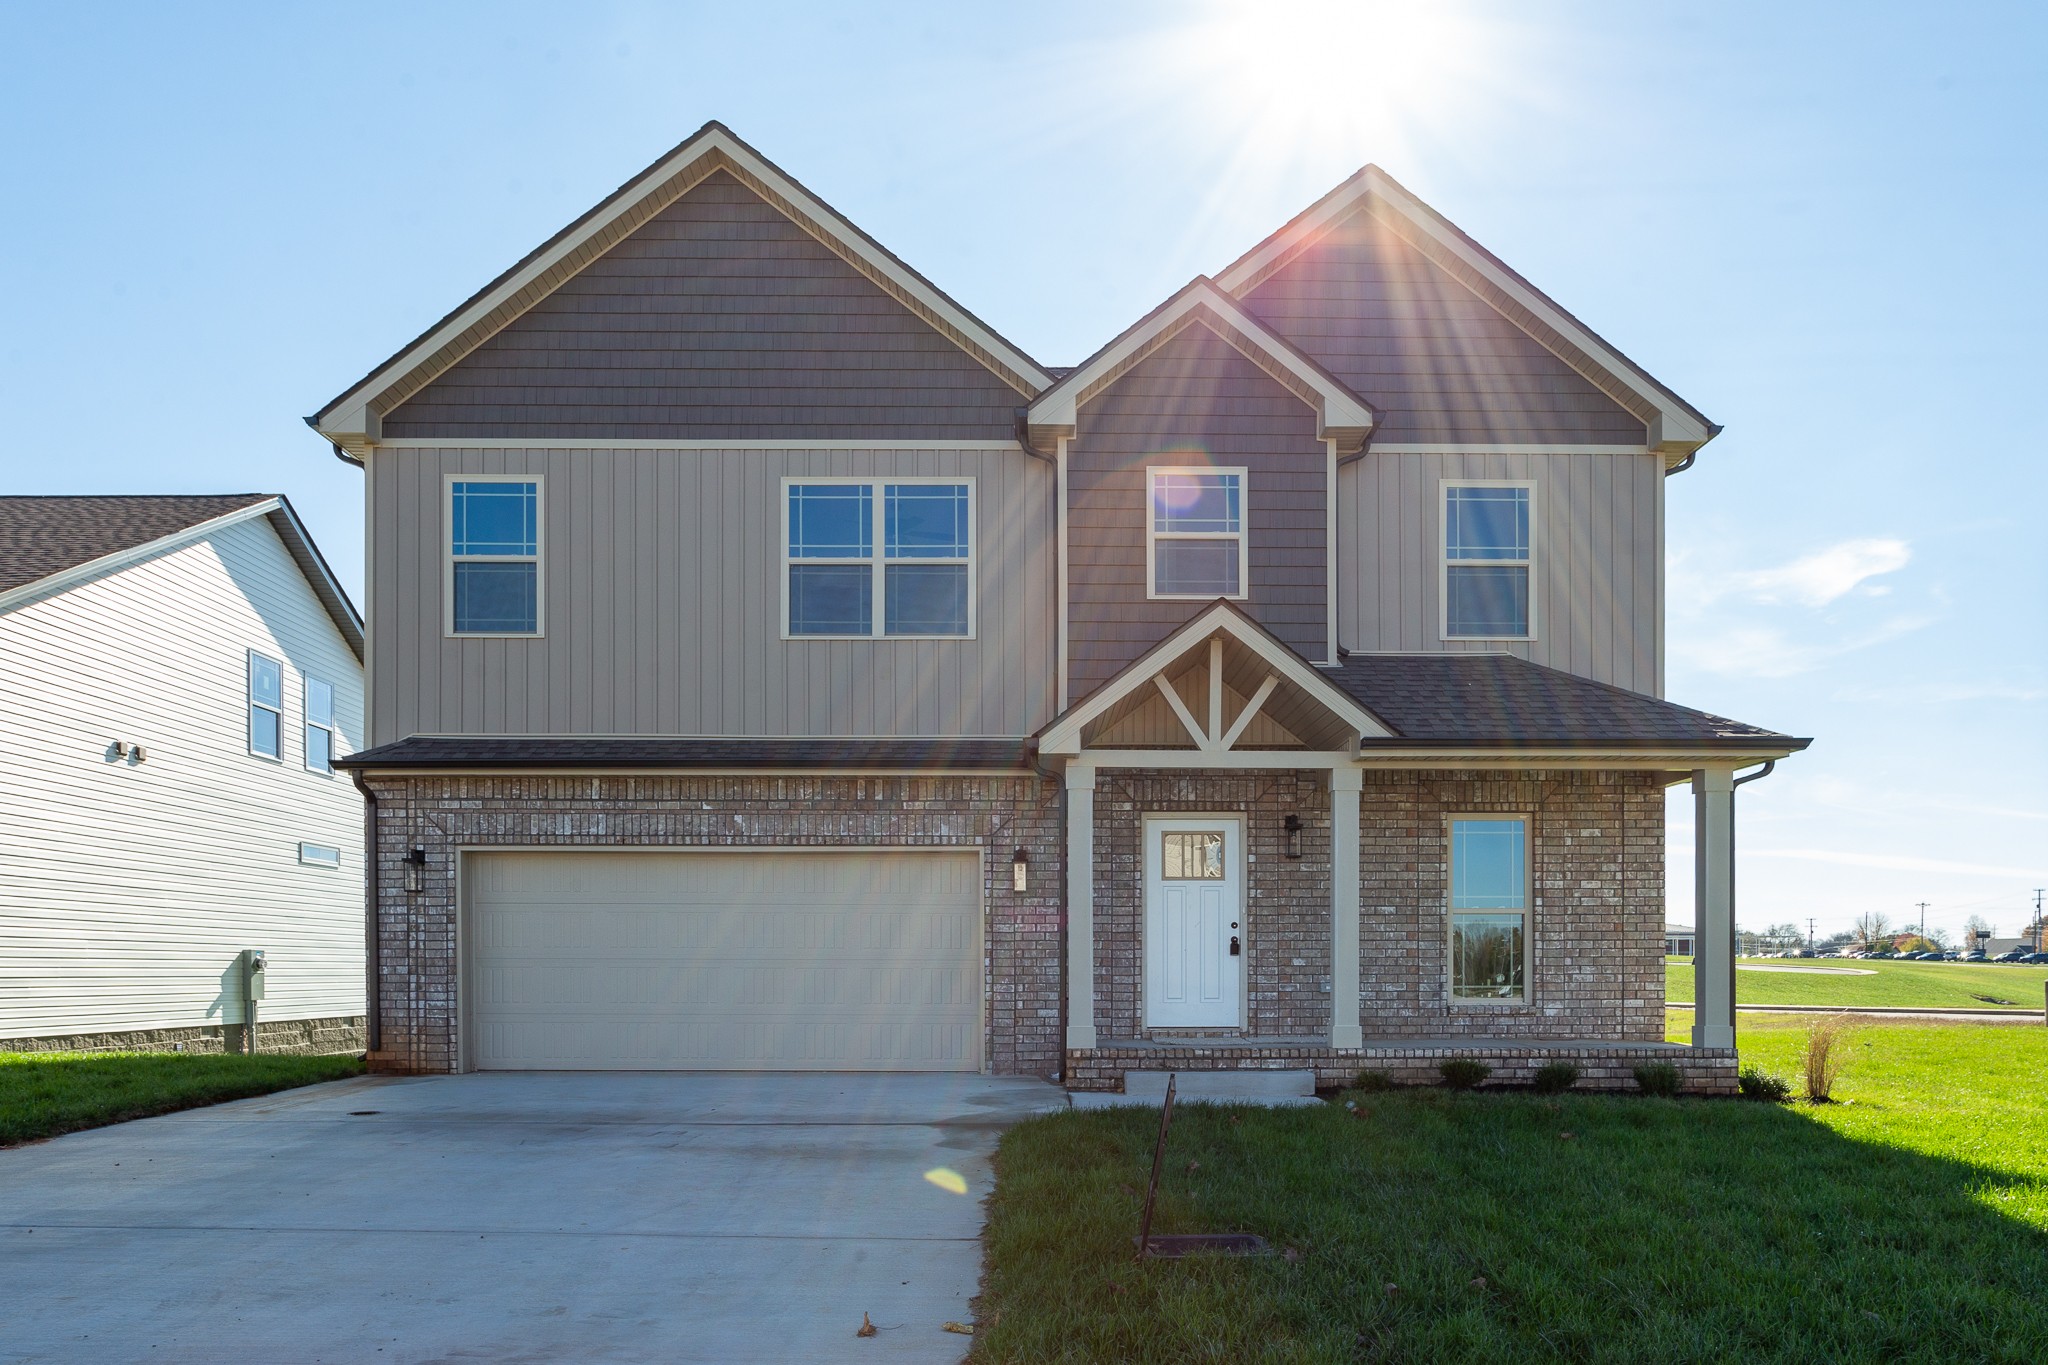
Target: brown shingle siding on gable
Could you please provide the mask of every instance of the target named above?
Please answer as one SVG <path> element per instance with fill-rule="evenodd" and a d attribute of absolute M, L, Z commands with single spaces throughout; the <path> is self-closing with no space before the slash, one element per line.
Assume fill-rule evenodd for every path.
<path fill-rule="evenodd" d="M 1322 658 L 1326 651 L 1326 504 L 1328 455 L 1311 408 L 1205 327 L 1192 324 L 1080 409 L 1078 435 L 1068 444 L 1071 698 L 1082 698 L 1209 604 L 1198 601 L 1147 600 L 1145 469 L 1149 466 L 1214 464 L 1249 468 L 1244 508 L 1250 538 L 1247 612 L 1308 659 Z"/>
<path fill-rule="evenodd" d="M 1641 444 L 1646 438 L 1643 422 L 1362 209 L 1244 295 L 1244 307 L 1331 371 L 1381 412 L 1375 443 Z"/>
<path fill-rule="evenodd" d="M 698 439 L 1002 439 L 1013 435 L 1020 394 L 730 175 L 715 173 L 388 415 L 383 433 L 390 438 Z"/>

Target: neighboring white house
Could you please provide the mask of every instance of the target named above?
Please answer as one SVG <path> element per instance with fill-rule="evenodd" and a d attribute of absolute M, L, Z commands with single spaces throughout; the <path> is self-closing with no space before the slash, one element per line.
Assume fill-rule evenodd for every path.
<path fill-rule="evenodd" d="M 332 1050 L 360 1046 L 364 1008 L 364 804 L 357 787 L 329 761 L 360 747 L 363 733 L 363 623 L 283 497 L 253 494 L 203 497 L 0 497 L 0 1050 L 62 1046 L 240 1048 L 246 1038 L 239 954 L 261 948 L 269 964 L 257 1026 L 261 1049 Z"/>

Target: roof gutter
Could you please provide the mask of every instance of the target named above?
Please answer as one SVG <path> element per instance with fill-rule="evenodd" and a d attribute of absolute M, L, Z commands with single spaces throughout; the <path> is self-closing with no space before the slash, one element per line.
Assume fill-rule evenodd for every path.
<path fill-rule="evenodd" d="M 1664 471 L 1664 477 L 1669 477 L 1682 472 L 1691 467 L 1697 459 L 1697 449 L 1688 452 L 1680 462 Z"/>
<path fill-rule="evenodd" d="M 329 442 L 335 456 L 344 462 L 360 468 L 364 467 L 364 461 L 350 454 L 343 446 L 329 438 Z M 318 415 L 311 415 L 303 418 L 304 423 L 317 432 L 320 431 Z"/>

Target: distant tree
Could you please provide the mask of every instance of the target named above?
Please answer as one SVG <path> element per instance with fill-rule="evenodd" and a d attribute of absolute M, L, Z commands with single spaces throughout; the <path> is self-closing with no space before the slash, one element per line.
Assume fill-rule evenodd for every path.
<path fill-rule="evenodd" d="M 1944 951 L 1951 949 L 1954 945 L 1952 936 L 1945 928 L 1937 927 L 1929 931 L 1927 936 L 1936 947 Z"/>
<path fill-rule="evenodd" d="M 1817 941 L 1816 948 L 1822 951 L 1836 950 L 1859 941 L 1854 930 L 1840 930 Z"/>
<path fill-rule="evenodd" d="M 1973 914 L 1966 921 L 1966 936 L 1971 939 L 1974 947 L 1974 940 L 1981 937 L 1988 937 L 1992 931 L 1992 927 L 1982 916 Z"/>
<path fill-rule="evenodd" d="M 1856 931 L 1861 941 L 1874 947 L 1890 933 L 1890 925 L 1888 917 L 1879 911 L 1867 911 L 1858 915 L 1854 922 Z"/>
<path fill-rule="evenodd" d="M 1805 936 L 1795 923 L 1786 922 L 1772 925 L 1767 932 L 1773 947 L 1780 951 L 1789 950 L 1803 945 Z"/>
<path fill-rule="evenodd" d="M 1910 953 L 1934 950 L 1938 946 L 1930 939 L 1914 933 L 1906 933 L 1896 937 L 1892 944 L 1892 950 L 1899 953 Z"/>

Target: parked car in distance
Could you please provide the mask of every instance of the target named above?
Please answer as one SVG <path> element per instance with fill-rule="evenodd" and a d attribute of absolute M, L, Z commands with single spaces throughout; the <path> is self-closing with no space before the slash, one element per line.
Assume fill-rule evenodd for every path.
<path fill-rule="evenodd" d="M 1960 960 L 1967 962 L 1981 962 L 1985 961 L 1987 956 L 1983 950 L 1979 949 L 1964 954 Z"/>

